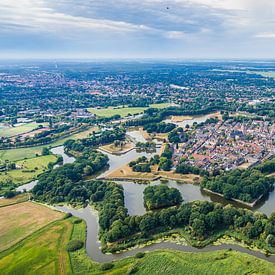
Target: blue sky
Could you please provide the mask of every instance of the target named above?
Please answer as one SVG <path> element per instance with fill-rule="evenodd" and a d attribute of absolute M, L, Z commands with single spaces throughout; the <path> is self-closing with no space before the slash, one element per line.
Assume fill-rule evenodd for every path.
<path fill-rule="evenodd" d="M 275 1 L 269 0 L 173 0 L 169 1 L 151 0 L 100 0 L 0 0 L 0 58 L 111 58 L 205 58 L 209 59 L 218 58 L 239 58 L 243 59 L 250 58 L 256 59 L 267 58 L 275 58 Z"/>

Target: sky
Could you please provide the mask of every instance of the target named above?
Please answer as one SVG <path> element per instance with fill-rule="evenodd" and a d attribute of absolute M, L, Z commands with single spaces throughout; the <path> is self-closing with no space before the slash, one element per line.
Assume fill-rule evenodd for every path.
<path fill-rule="evenodd" d="M 33 58 L 54 59 L 58 58 L 77 59 L 102 59 L 156 58 L 165 59 L 275 59 L 275 0 L 172 0 L 168 1 L 152 0 L 41 0 L 0 0 L 0 59 Z"/>

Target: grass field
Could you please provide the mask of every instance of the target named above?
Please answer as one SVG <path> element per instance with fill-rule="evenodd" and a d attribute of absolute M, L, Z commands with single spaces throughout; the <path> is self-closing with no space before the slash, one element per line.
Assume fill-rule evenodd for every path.
<path fill-rule="evenodd" d="M 67 220 L 61 220 L 63 221 L 58 221 L 36 232 L 24 240 L 7 251 L 0 253 L 0 264 L 1 274 L 72 274 L 71 271 L 69 256 L 65 248 L 70 238 L 71 231 L 73 226 L 71 222 Z"/>
<path fill-rule="evenodd" d="M 3 207 L 16 204 L 19 203 L 24 202 L 29 200 L 29 194 L 27 193 L 24 193 L 20 194 L 10 199 L 0 199 L 0 207 Z"/>
<path fill-rule="evenodd" d="M 25 202 L 17 204 L 0 208 L 0 229 L 1 227 L 0 236 L 0 252 L 10 247 L 18 242 L 35 231 L 56 220 L 61 218 L 64 214 L 50 209 L 44 206 L 30 202 Z"/>
<path fill-rule="evenodd" d="M 0 172 L 0 182 L 6 180 L 11 179 L 14 184 L 23 183 L 27 182 L 33 179 L 48 169 L 47 167 L 50 162 L 55 162 L 57 158 L 56 156 L 52 155 L 48 155 L 46 156 L 41 156 L 29 159 L 17 161 L 16 166 L 20 168 L 18 169 L 12 170 L 5 172 Z"/>
<path fill-rule="evenodd" d="M 88 108 L 88 111 L 97 115 L 97 116 L 104 117 L 110 117 L 116 115 L 120 115 L 121 117 L 125 117 L 129 114 L 133 115 L 136 114 L 142 113 L 148 108 L 144 107 L 109 107 L 107 108 L 100 109 L 92 108 Z M 167 103 L 163 103 L 159 104 L 154 104 L 150 105 L 150 107 L 162 109 L 167 107 L 171 104 Z"/>
<path fill-rule="evenodd" d="M 0 137 L 9 137 L 17 135 L 31 131 L 35 129 L 40 125 L 47 125 L 46 123 L 40 124 L 42 123 L 31 122 L 33 123 L 28 123 L 14 127 L 12 127 L 1 129 L 0 127 Z"/>
<path fill-rule="evenodd" d="M 72 139 L 76 139 L 88 137 L 89 134 L 98 129 L 97 127 L 92 127 L 89 129 L 84 131 L 59 140 L 53 142 L 44 146 L 38 146 L 26 148 L 22 148 L 5 150 L 0 150 L 0 160 L 4 161 L 5 160 L 13 161 L 20 160 L 27 158 L 33 158 L 37 155 L 35 154 L 41 155 L 41 154 L 43 147 L 54 147 L 58 146 L 63 145 L 66 140 Z"/>

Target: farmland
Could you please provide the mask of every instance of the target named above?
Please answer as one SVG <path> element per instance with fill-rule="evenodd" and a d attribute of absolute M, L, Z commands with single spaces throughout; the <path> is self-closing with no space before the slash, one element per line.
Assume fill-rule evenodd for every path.
<path fill-rule="evenodd" d="M 72 227 L 72 223 L 68 221 L 64 220 L 55 222 L 52 224 L 41 229 L 30 236 L 10 249 L 0 254 L 0 267 L 3 274 L 71 274 L 69 256 L 65 247 L 69 240 Z"/>
<path fill-rule="evenodd" d="M 0 208 L 0 225 L 1 229 L 0 236 L 0 252 L 7 249 L 37 230 L 52 222 L 61 218 L 63 214 L 52 210 L 48 208 L 35 203 L 27 202 L 16 204 Z"/>
<path fill-rule="evenodd" d="M 9 137 L 14 136 L 28 132 L 33 130 L 37 128 L 38 128 L 39 124 L 40 126 L 41 124 L 34 122 L 30 123 L 28 123 L 20 125 L 14 127 L 0 128 L 0 137 Z M 44 122 L 43 125 L 46 125 Z"/>
<path fill-rule="evenodd" d="M 109 107 L 107 108 L 100 109 L 92 108 L 88 108 L 88 111 L 100 117 L 111 117 L 115 115 L 120 115 L 121 117 L 125 117 L 129 115 L 133 115 L 142 113 L 148 108 L 144 107 Z M 149 106 L 151 107 L 160 109 L 168 107 L 170 105 L 167 103 L 163 103 L 159 104 L 153 104 Z"/>
<path fill-rule="evenodd" d="M 49 163 L 51 162 L 55 162 L 57 158 L 56 156 L 52 155 L 48 155 L 46 156 L 41 156 L 29 159 L 17 161 L 16 163 L 17 169 L 12 170 L 3 172 L 0 172 L 0 181 L 10 180 L 15 184 L 23 183 L 27 182 L 31 180 L 40 174 L 46 171 Z"/>

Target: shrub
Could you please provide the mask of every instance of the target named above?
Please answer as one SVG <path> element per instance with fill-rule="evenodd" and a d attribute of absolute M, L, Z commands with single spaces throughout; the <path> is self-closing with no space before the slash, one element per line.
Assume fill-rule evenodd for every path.
<path fill-rule="evenodd" d="M 66 219 L 72 217 L 72 213 L 66 213 L 64 217 L 64 219 Z"/>
<path fill-rule="evenodd" d="M 136 252 L 135 258 L 142 258 L 146 255 L 145 254 L 144 252 L 138 252 L 137 254 Z"/>
<path fill-rule="evenodd" d="M 77 219 L 72 222 L 75 224 L 79 224 L 83 221 L 81 219 Z"/>
<path fill-rule="evenodd" d="M 78 250 L 82 248 L 84 244 L 82 241 L 78 240 L 71 240 L 67 245 L 67 251 L 72 252 Z"/>
<path fill-rule="evenodd" d="M 112 263 L 105 263 L 101 265 L 100 269 L 103 271 L 109 270 L 113 268 L 114 266 L 114 264 Z"/>

